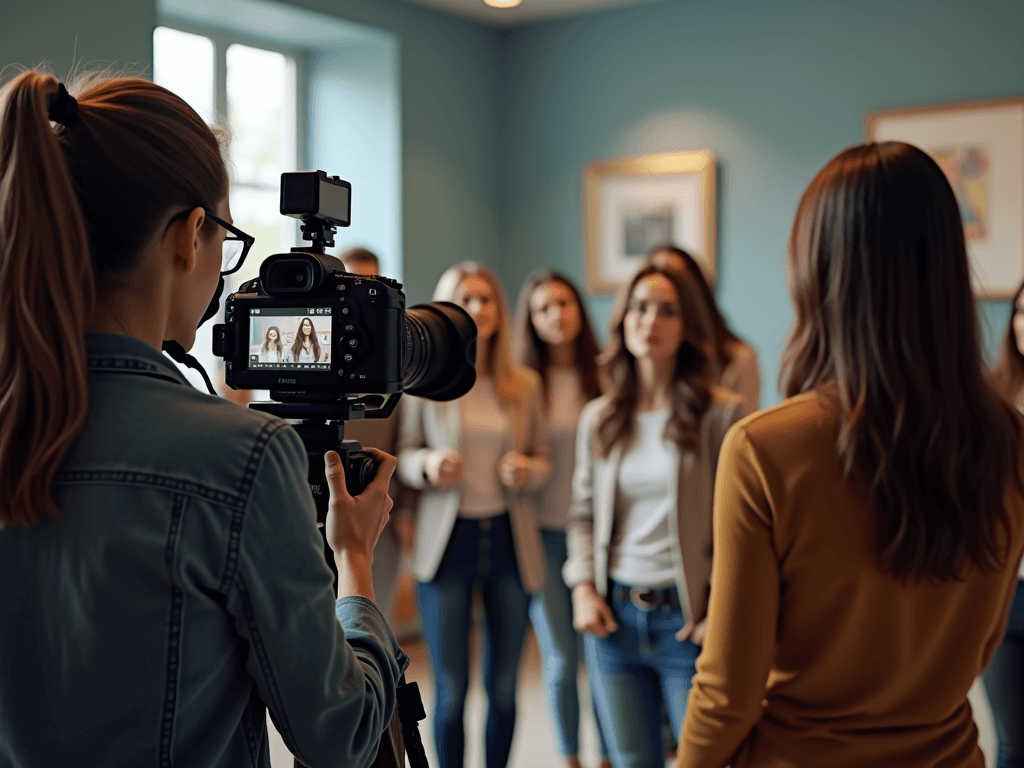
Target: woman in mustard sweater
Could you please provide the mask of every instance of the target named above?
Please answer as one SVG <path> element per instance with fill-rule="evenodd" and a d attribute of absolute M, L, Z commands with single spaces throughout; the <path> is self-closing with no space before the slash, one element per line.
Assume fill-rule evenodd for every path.
<path fill-rule="evenodd" d="M 815 177 L 799 204 L 791 236 L 788 272 L 796 317 L 784 357 L 782 379 L 788 401 L 742 420 L 727 436 L 720 458 L 714 509 L 714 553 L 707 637 L 695 674 L 678 756 L 677 768 L 874 767 L 982 768 L 984 761 L 967 693 L 991 658 L 1004 632 L 1024 545 L 1024 485 L 1021 474 L 1022 427 L 1018 415 L 985 381 L 963 229 L 954 193 L 939 167 L 921 149 L 895 142 L 854 147 L 841 153 Z"/>

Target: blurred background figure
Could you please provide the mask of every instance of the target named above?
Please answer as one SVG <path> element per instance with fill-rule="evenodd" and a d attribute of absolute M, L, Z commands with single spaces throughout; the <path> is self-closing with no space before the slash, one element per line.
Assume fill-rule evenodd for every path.
<path fill-rule="evenodd" d="M 363 247 L 355 247 L 342 252 L 339 257 L 348 272 L 356 275 L 371 276 L 375 276 L 379 274 L 379 259 L 375 253 Z"/>
<path fill-rule="evenodd" d="M 530 617 L 541 651 L 545 690 L 561 752 L 568 768 L 579 768 L 580 703 L 577 682 L 582 647 L 580 637 L 573 627 L 571 593 L 561 575 L 567 556 L 566 529 L 571 501 L 577 427 L 583 405 L 600 395 L 597 357 L 599 352 L 591 323 L 577 288 L 567 277 L 553 270 L 539 270 L 528 277 L 520 293 L 514 322 L 513 347 L 516 362 L 537 371 L 540 377 L 551 453 L 552 478 L 537 494 L 536 506 L 547 565 L 547 575 L 543 587 L 531 600 Z M 601 736 L 602 756 L 608 754 Z"/>
<path fill-rule="evenodd" d="M 798 205 L 790 239 L 789 276 L 795 315 L 780 376 L 789 400 L 747 418 L 730 433 L 723 448 L 715 497 L 715 550 L 707 641 L 699 662 L 679 751 L 678 768 L 812 766 L 983 766 L 968 690 L 990 661 L 1004 633 L 1024 548 L 1024 483 L 1021 476 L 1022 424 L 1018 413 L 995 392 L 985 378 L 965 240 L 956 197 L 938 165 L 923 151 L 902 142 L 851 147 L 835 157 L 814 178 Z"/>
<path fill-rule="evenodd" d="M 541 589 L 545 578 L 545 560 L 533 505 L 527 493 L 544 485 L 551 473 L 540 381 L 536 372 L 513 363 L 510 340 L 511 316 L 503 288 L 492 270 L 470 260 L 451 267 L 440 277 L 433 300 L 453 301 L 463 307 L 477 324 L 477 381 L 473 389 L 459 401 L 440 403 L 405 397 L 398 451 L 402 482 L 422 490 L 415 514 L 414 565 L 424 637 L 430 653 L 435 682 L 434 733 L 439 768 L 463 768 L 465 748 L 464 710 L 469 681 L 469 640 L 476 587 L 481 586 L 484 617 L 483 681 L 488 701 L 484 738 L 487 768 L 506 767 L 514 733 L 518 670 L 528 619 L 529 595 Z"/>
<path fill-rule="evenodd" d="M 664 245 L 651 251 L 650 262 L 683 270 L 692 275 L 710 315 L 714 330 L 714 361 L 720 385 L 744 397 L 746 413 L 758 410 L 760 404 L 761 382 L 757 354 L 753 347 L 744 341 L 729 327 L 718 306 L 713 293 L 698 262 L 687 251 L 672 245 Z"/>
<path fill-rule="evenodd" d="M 719 450 L 728 428 L 744 414 L 742 398 L 716 385 L 712 378 L 714 328 L 692 273 L 656 264 L 647 264 L 619 291 L 613 311 L 609 346 L 604 355 L 610 391 L 584 408 L 580 417 L 564 579 L 573 589 L 574 626 L 584 633 L 586 661 L 604 736 L 615 768 L 647 768 L 664 764 L 665 751 L 660 726 L 661 707 L 666 707 L 673 730 L 679 733 L 705 628 L 711 568 L 711 516 L 713 488 Z"/>
<path fill-rule="evenodd" d="M 1024 562 L 1021 563 L 1006 634 L 983 677 L 993 717 L 998 743 L 997 768 L 1024 768 Z M 993 382 L 1002 395 L 1019 410 L 1024 410 L 1024 282 L 1016 290 L 1008 325 L 1002 342 L 1000 358 L 993 375 Z"/>
<path fill-rule="evenodd" d="M 372 573 L 377 606 L 388 621 L 393 623 L 395 608 L 395 597 L 401 574 L 403 540 L 406 549 L 411 549 L 411 530 L 407 510 L 408 506 L 414 502 L 410 490 L 399 482 L 396 473 L 389 490 L 394 503 L 390 521 L 379 538 L 374 554 Z M 394 455 L 397 451 L 397 434 L 404 395 L 393 415 L 385 419 L 362 419 L 346 422 L 345 437 L 359 442 L 365 447 L 373 447 Z M 378 274 L 379 258 L 372 252 L 364 248 L 353 248 L 339 255 L 347 271 L 358 275 L 373 276 Z"/>

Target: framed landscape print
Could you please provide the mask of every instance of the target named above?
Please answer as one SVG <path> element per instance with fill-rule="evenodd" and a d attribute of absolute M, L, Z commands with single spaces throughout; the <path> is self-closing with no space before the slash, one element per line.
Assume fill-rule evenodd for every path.
<path fill-rule="evenodd" d="M 1007 99 L 877 112 L 867 115 L 864 134 L 869 141 L 901 140 L 916 145 L 930 154 L 944 171 L 959 200 L 966 239 L 972 263 L 974 290 L 979 298 L 1010 298 L 1024 276 L 1024 98 Z"/>
<path fill-rule="evenodd" d="M 716 272 L 716 192 L 715 157 L 709 150 L 657 154 L 592 162 L 585 167 L 583 175 L 583 225 L 586 286 L 591 293 L 613 292 L 634 273 L 646 258 L 651 248 L 669 243 L 682 247 L 704 266 L 709 283 L 714 284 Z"/>

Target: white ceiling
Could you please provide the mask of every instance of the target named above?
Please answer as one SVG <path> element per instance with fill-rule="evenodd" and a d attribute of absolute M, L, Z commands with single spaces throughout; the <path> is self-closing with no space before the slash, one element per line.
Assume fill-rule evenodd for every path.
<path fill-rule="evenodd" d="M 614 7 L 657 1 L 655 0 L 523 0 L 519 6 L 509 9 L 498 9 L 486 5 L 483 0 L 405 0 L 407 2 L 430 7 L 443 12 L 496 26 L 515 26 L 553 17 L 577 15 L 582 13 Z"/>

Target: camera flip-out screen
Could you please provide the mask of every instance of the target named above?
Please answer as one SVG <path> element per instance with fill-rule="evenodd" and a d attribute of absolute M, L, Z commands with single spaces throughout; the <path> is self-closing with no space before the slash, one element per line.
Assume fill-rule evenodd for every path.
<path fill-rule="evenodd" d="M 330 361 L 332 333 L 332 307 L 266 308 L 250 308 L 249 370 L 269 369 L 298 370 L 313 372 L 330 370 Z"/>

